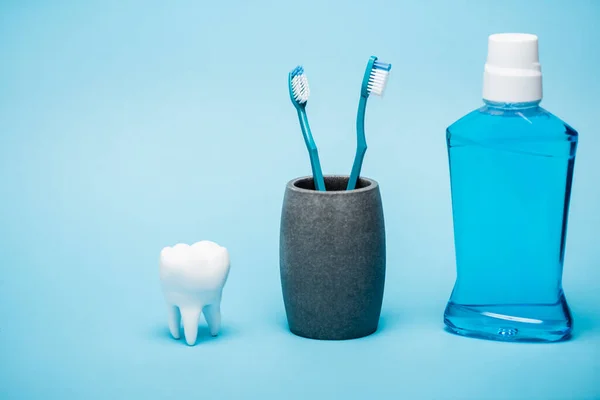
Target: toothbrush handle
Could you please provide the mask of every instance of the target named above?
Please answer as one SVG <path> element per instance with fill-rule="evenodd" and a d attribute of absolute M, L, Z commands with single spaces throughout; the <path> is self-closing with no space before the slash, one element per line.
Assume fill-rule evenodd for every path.
<path fill-rule="evenodd" d="M 357 147 L 354 161 L 350 177 L 347 186 L 347 190 L 353 190 L 356 186 L 358 178 L 360 174 L 363 161 L 367 148 L 367 146 L 364 128 L 365 114 L 367 98 L 363 96 L 361 96 L 358 109 L 356 125 L 357 135 Z"/>
<path fill-rule="evenodd" d="M 298 114 L 302 131 L 309 154 L 310 158 L 312 171 L 316 189 L 320 191 L 324 191 L 326 190 L 323 176 L 319 159 L 317 147 L 312 136 L 307 116 L 304 109 L 299 109 Z"/>

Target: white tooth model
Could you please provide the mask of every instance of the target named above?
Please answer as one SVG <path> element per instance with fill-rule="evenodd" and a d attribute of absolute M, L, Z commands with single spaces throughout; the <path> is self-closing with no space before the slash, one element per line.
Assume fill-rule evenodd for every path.
<path fill-rule="evenodd" d="M 201 241 L 190 245 L 180 243 L 172 247 L 165 247 L 160 253 L 160 277 L 163 294 L 167 303 L 169 328 L 172 336 L 176 339 L 180 339 L 180 323 L 183 322 L 184 333 L 187 344 L 191 346 L 195 344 L 197 336 L 200 314 L 203 313 L 212 336 L 216 336 L 219 332 L 221 323 L 220 306 L 223 288 L 227 280 L 230 267 L 230 261 L 227 249 L 211 241 Z"/>

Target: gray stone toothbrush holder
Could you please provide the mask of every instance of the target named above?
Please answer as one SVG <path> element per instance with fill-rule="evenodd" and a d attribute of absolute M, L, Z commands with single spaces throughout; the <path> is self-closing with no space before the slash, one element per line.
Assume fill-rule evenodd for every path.
<path fill-rule="evenodd" d="M 346 191 L 349 176 L 325 176 L 326 191 L 315 191 L 314 179 L 310 176 L 291 180 L 286 186 L 283 203 L 280 227 L 280 274 L 284 304 L 289 328 L 292 333 L 302 337 L 323 340 L 346 340 L 367 336 L 377 331 L 381 310 L 385 285 L 386 257 L 385 228 L 381 196 L 378 182 L 364 177 L 359 178 L 355 190 Z"/>

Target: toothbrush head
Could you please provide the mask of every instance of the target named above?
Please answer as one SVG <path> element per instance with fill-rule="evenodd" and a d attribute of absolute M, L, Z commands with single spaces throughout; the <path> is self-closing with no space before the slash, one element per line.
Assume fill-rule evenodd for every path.
<path fill-rule="evenodd" d="M 298 66 L 289 73 L 289 77 L 288 81 L 289 85 L 290 97 L 295 106 L 297 107 L 306 105 L 310 92 L 307 78 L 303 68 L 304 67 Z"/>
<path fill-rule="evenodd" d="M 369 60 L 364 76 L 362 86 L 361 94 L 366 97 L 371 94 L 382 96 L 389 76 L 392 65 L 391 64 L 378 61 L 377 57 L 371 56 Z"/>

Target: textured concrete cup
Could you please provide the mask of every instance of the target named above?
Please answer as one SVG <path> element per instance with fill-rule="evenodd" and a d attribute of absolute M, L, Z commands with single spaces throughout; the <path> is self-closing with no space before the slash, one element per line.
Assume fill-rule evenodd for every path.
<path fill-rule="evenodd" d="M 326 191 L 316 191 L 312 176 L 295 179 L 287 183 L 282 209 L 280 231 L 280 275 L 285 309 L 289 328 L 292 333 L 307 338 L 325 340 L 342 340 L 360 338 L 374 333 L 378 327 L 384 291 L 386 263 L 385 229 L 382 203 L 378 182 L 360 177 L 355 190 L 346 191 L 349 176 L 325 176 Z"/>

